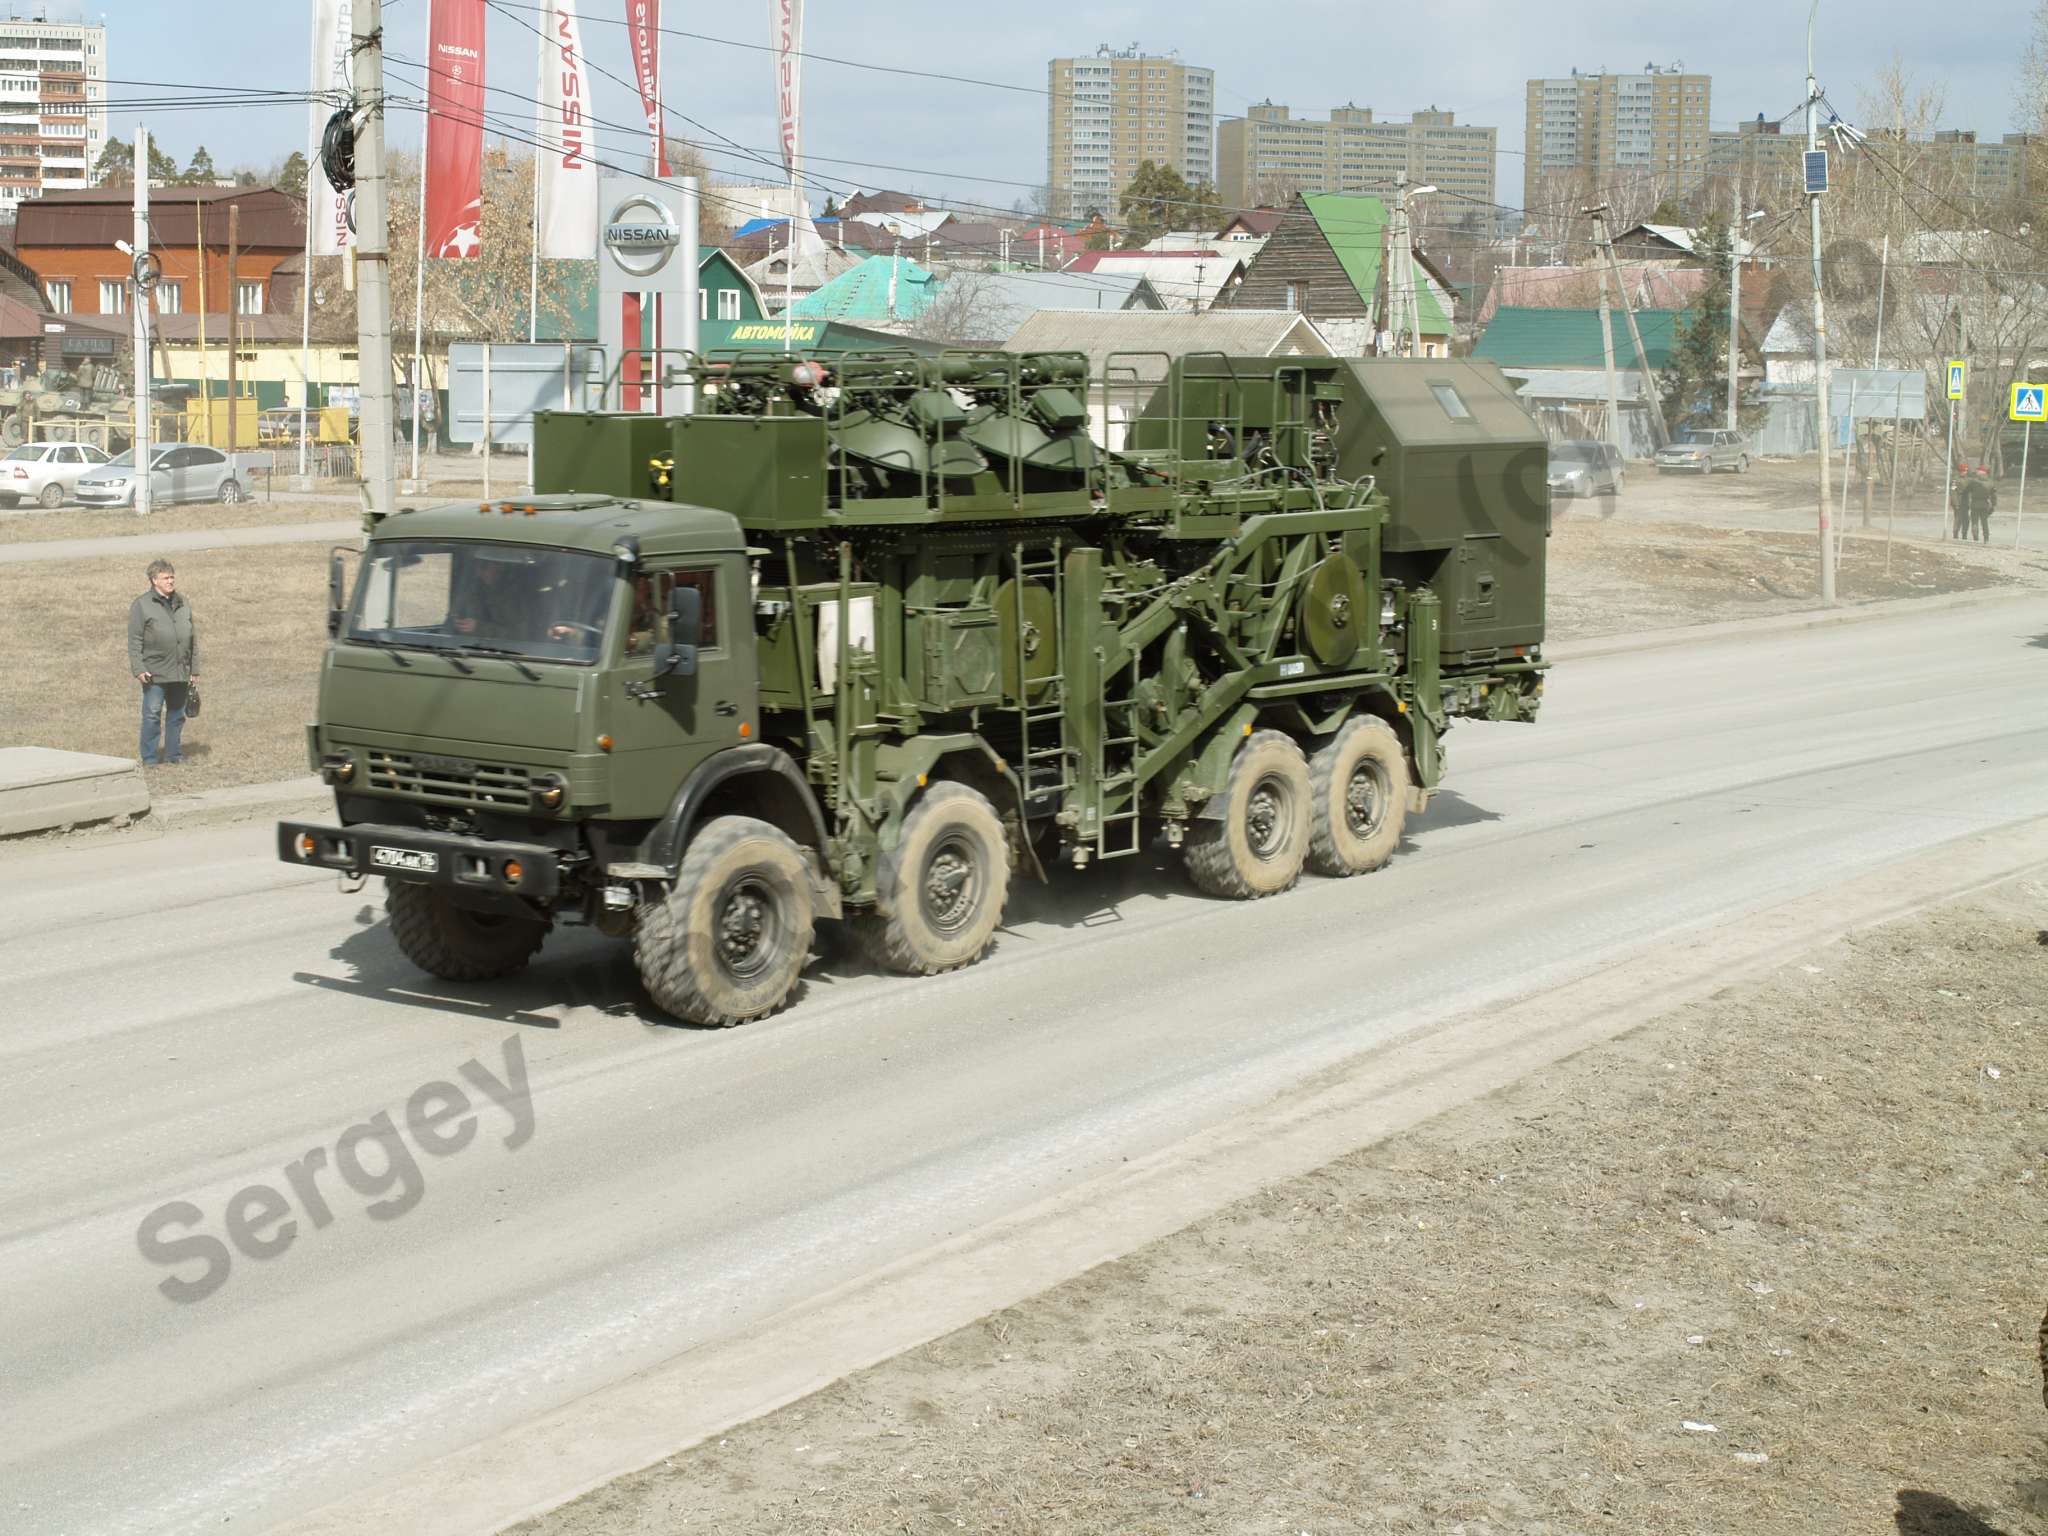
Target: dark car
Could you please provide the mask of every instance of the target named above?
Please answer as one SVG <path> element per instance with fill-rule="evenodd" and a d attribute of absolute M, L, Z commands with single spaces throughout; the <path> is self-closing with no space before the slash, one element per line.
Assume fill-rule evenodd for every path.
<path fill-rule="evenodd" d="M 1548 484 L 1553 495 L 1580 497 L 1608 494 L 1619 495 L 1624 488 L 1625 470 L 1619 450 L 1611 444 L 1592 440 L 1569 440 L 1551 444 L 1549 452 Z"/>

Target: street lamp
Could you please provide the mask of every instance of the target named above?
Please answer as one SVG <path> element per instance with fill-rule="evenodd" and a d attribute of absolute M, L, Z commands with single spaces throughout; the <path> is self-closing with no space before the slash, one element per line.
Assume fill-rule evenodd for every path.
<path fill-rule="evenodd" d="M 1741 263 L 1740 247 L 1744 230 L 1757 219 L 1764 217 L 1764 210 L 1759 209 L 1744 216 L 1730 227 L 1730 281 L 1726 413 L 1726 428 L 1731 432 L 1739 431 L 1738 409 L 1739 315 Z"/>

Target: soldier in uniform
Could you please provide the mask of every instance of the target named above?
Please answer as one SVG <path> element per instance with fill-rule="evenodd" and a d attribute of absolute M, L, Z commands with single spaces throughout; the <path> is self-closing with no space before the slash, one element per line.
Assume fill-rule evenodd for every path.
<path fill-rule="evenodd" d="M 1997 486 L 1990 476 L 1987 465 L 1979 464 L 1971 482 L 1973 498 L 1970 504 L 1971 522 L 1971 534 L 1976 540 L 1989 543 L 1989 529 L 1991 517 L 1996 511 L 1998 496 Z"/>

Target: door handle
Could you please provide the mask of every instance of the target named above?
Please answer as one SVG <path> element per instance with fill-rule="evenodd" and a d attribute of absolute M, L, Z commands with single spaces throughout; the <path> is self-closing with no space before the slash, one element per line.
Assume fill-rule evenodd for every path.
<path fill-rule="evenodd" d="M 730 716 L 738 714 L 736 702 L 721 700 L 714 707 L 717 714 L 724 716 Z"/>

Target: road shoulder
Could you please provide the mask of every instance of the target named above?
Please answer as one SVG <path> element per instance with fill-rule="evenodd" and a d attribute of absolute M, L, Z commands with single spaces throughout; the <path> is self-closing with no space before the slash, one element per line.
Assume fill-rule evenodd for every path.
<path fill-rule="evenodd" d="M 1647 954 L 1554 990 L 1397 1042 L 1249 1115 L 783 1314 L 747 1336 L 707 1347 L 294 1525 L 297 1532 L 354 1530 L 434 1509 L 438 1531 L 490 1530 L 579 1492 L 602 1490 L 536 1529 L 580 1533 L 657 1529 L 632 1522 L 680 1497 L 695 1498 L 707 1472 L 732 1445 L 730 1426 L 770 1414 L 896 1355 L 888 1370 L 912 1370 L 945 1335 L 994 1314 L 1072 1280 L 1086 1292 L 1102 1280 L 1088 1272 L 1283 1182 L 1303 1177 L 1664 1016 L 1704 1002 L 1734 982 L 1782 968 L 1843 934 L 1897 920 L 2048 864 L 2048 821 L 1969 838 L 1800 901 L 1670 941 Z M 1172 1423 L 1195 1434 L 1199 1404 L 1187 1397 L 1157 1411 L 1153 1433 Z M 796 1457 L 785 1431 L 802 1421 L 784 1414 L 747 1433 Z M 1059 1516 L 1093 1528 L 1127 1528 L 1133 1511 L 1096 1520 L 1061 1503 Z M 1378 1453 L 1402 1460 L 1435 1452 L 1422 1445 L 1378 1443 Z M 787 1528 L 809 1517 L 763 1510 L 770 1523 L 729 1528 Z M 617 1512 L 619 1523 L 573 1523 L 595 1508 Z M 1097 1300 L 1034 1303 L 1068 1308 L 1080 1319 Z M 2011 1401 L 2024 1383 L 2016 1366 L 2000 1388 Z M 608 1487 L 617 1476 L 673 1458 L 676 1462 Z M 1056 1361 L 1040 1361 L 1031 1373 L 1054 1385 Z M 684 1449 L 723 1434 L 729 1443 L 681 1456 Z M 1127 1448 L 1123 1435 L 1105 1447 L 1113 1464 Z M 832 1390 L 868 1393 L 865 1377 Z M 1539 1419 L 1547 1408 L 1535 1397 L 1523 1406 Z M 1620 1155 L 1640 1144 L 1614 1133 Z M 1024 1511 L 1045 1511 L 1020 1488 Z M 981 1506 L 977 1524 L 1002 1526 Z"/>

